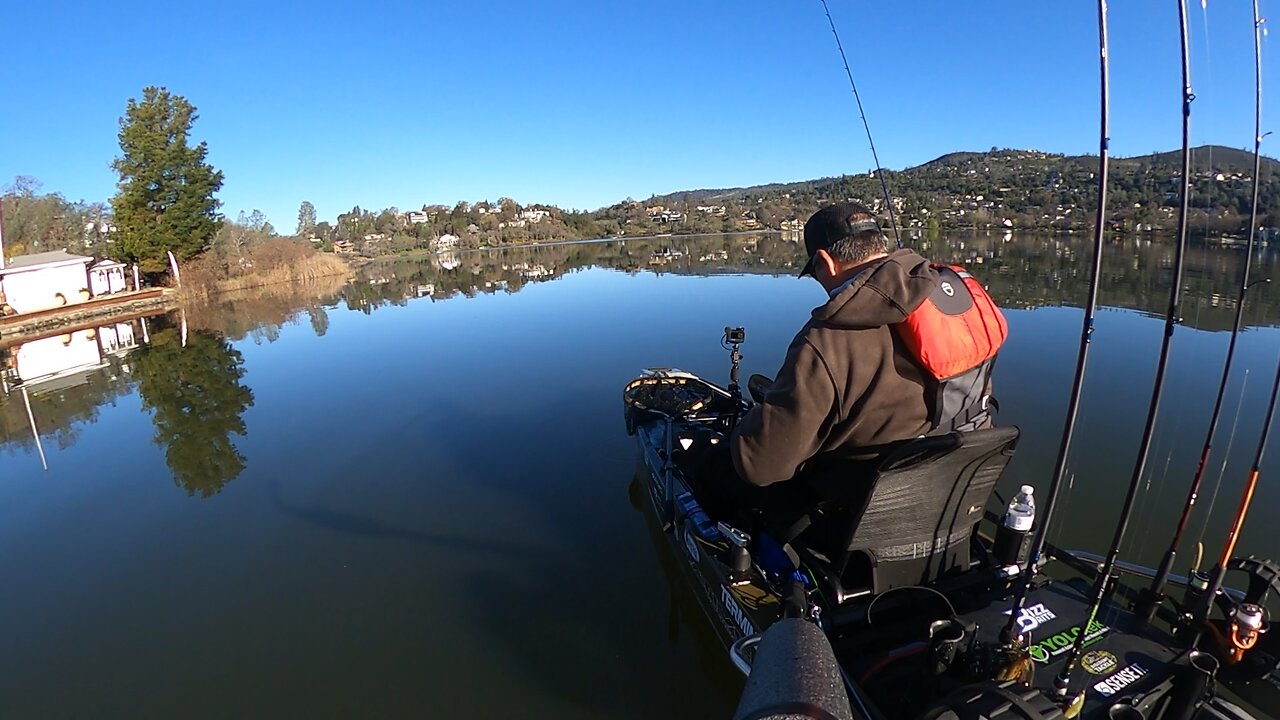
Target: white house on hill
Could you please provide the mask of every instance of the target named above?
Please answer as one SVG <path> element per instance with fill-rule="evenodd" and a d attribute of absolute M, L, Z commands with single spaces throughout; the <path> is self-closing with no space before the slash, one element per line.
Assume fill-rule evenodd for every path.
<path fill-rule="evenodd" d="M 81 302 L 91 298 L 87 267 L 94 258 L 70 254 L 65 251 L 53 251 L 16 257 L 7 262 L 0 271 L 0 298 L 17 313 L 35 312 Z"/>

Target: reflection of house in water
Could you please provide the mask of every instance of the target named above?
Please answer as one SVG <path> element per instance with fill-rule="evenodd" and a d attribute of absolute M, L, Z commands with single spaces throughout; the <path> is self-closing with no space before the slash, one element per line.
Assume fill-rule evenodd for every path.
<path fill-rule="evenodd" d="M 90 372 L 107 366 L 106 356 L 115 355 L 122 356 L 138 345 L 134 323 L 130 322 L 96 328 L 82 329 L 60 335 L 36 339 L 6 350 L 0 350 L 4 359 L 3 377 L 5 390 L 20 385 L 32 392 L 46 391 L 53 385 L 62 388 L 80 384 Z"/>
<path fill-rule="evenodd" d="M 461 263 L 456 253 L 452 252 L 440 252 L 436 259 L 441 269 L 446 270 L 453 270 L 459 267 Z"/>
<path fill-rule="evenodd" d="M 0 438 L 0 443 L 14 440 L 11 431 L 24 425 L 29 426 L 30 436 L 40 454 L 42 464 L 48 469 L 40 434 L 66 433 L 74 422 L 93 417 L 95 408 L 115 393 L 121 373 L 129 374 L 130 366 L 118 360 L 139 345 L 138 330 L 146 338 L 146 319 L 142 319 L 94 328 L 83 328 L 24 342 L 19 345 L 0 349 L 0 390 L 19 397 L 16 413 L 0 424 L 9 428 Z"/>
<path fill-rule="evenodd" d="M 652 253 L 649 262 L 652 265 L 664 265 L 683 256 L 683 252 L 677 249 L 668 247 L 664 247 Z"/>

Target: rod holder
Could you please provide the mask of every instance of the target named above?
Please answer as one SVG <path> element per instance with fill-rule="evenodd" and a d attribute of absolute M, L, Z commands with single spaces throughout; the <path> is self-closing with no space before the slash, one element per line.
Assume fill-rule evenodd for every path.
<path fill-rule="evenodd" d="M 1187 662 L 1176 676 L 1166 711 L 1163 715 L 1163 720 L 1190 720 L 1195 714 L 1200 703 L 1206 695 L 1209 687 L 1219 667 L 1219 662 L 1213 655 L 1193 650 L 1186 655 Z"/>

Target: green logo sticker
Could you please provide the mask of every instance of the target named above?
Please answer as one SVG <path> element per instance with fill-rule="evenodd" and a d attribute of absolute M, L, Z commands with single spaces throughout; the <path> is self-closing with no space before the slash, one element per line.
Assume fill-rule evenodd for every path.
<path fill-rule="evenodd" d="M 1040 641 L 1029 648 L 1029 655 L 1035 661 L 1043 664 L 1047 664 L 1057 657 L 1070 651 L 1080 632 L 1080 628 L 1076 626 Z M 1090 622 L 1084 641 L 1085 647 L 1095 643 L 1110 631 L 1109 627 L 1095 621 Z"/>

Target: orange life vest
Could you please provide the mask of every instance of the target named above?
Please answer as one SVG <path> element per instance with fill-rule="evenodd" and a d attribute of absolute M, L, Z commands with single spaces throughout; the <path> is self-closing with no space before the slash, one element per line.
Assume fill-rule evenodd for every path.
<path fill-rule="evenodd" d="M 990 376 L 996 356 L 1008 333 L 1007 323 L 999 309 L 979 282 L 962 267 L 934 264 L 939 276 L 938 285 L 930 296 L 902 322 L 893 326 L 906 349 L 931 379 L 930 405 L 931 434 L 974 429 L 987 417 L 990 403 Z"/>

